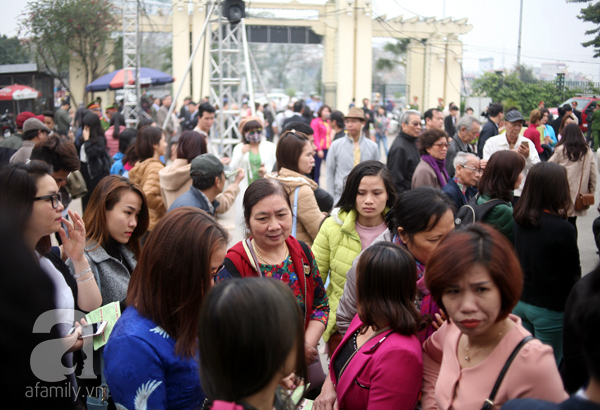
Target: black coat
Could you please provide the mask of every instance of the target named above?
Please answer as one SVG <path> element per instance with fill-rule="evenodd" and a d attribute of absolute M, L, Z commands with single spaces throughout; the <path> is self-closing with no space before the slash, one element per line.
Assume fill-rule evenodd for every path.
<path fill-rule="evenodd" d="M 483 151 L 486 141 L 490 138 L 494 136 L 498 135 L 498 126 L 492 120 L 488 120 L 483 126 L 479 134 L 479 138 L 477 146 L 477 155 L 481 158 L 483 158 Z"/>
<path fill-rule="evenodd" d="M 452 115 L 449 115 L 445 117 L 444 122 L 444 128 L 446 132 L 449 136 L 452 136 L 456 134 L 456 129 L 454 124 Z"/>
<path fill-rule="evenodd" d="M 448 195 L 452 199 L 456 206 L 455 215 L 458 210 L 464 205 L 473 197 L 478 193 L 477 189 L 474 187 L 468 187 L 466 190 L 466 195 L 462 193 L 458 185 L 451 177 L 448 182 L 441 190 Z"/>
<path fill-rule="evenodd" d="M 421 159 L 416 143 L 418 139 L 407 134 L 401 131 L 394 141 L 390 148 L 388 155 L 387 164 L 391 174 L 396 190 L 396 196 L 411 189 L 411 184 L 414 171 Z"/>

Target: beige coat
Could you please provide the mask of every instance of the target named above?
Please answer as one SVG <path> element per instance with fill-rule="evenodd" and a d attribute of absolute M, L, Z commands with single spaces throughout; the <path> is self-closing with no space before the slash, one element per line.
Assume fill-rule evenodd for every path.
<path fill-rule="evenodd" d="M 147 231 L 152 231 L 166 212 L 166 209 L 162 198 L 160 192 L 159 171 L 165 167 L 159 159 L 149 158 L 143 161 L 138 161 L 129 173 L 129 179 L 134 183 L 139 185 L 145 194 L 149 210 L 150 223 Z"/>
<path fill-rule="evenodd" d="M 583 158 L 576 161 L 569 160 L 564 151 L 564 146 L 558 146 L 549 161 L 562 165 L 566 168 L 570 189 L 571 199 L 574 205 L 578 193 L 581 179 L 581 193 L 591 193 L 595 194 L 596 184 L 596 163 L 593 152 L 589 148 L 585 158 L 585 164 Z M 568 216 L 587 216 L 587 210 L 577 211 L 571 209 Z M 583 170 L 583 179 L 582 177 Z"/>
<path fill-rule="evenodd" d="M 161 195 L 167 211 L 174 201 L 185 192 L 187 192 L 192 184 L 190 173 L 191 164 L 185 159 L 175 159 L 172 164 L 164 168 L 159 171 L 160 187 Z M 220 204 L 216 211 L 217 214 L 223 214 L 229 210 L 240 191 L 239 184 L 231 183 L 225 191 L 217 196 L 216 199 Z"/>
<path fill-rule="evenodd" d="M 318 186 L 315 182 L 300 174 L 283 167 L 278 173 L 272 173 L 265 176 L 269 178 L 278 180 L 288 187 L 290 191 L 290 203 L 293 209 L 295 192 L 296 188 L 300 187 L 298 194 L 297 225 L 297 230 L 296 239 L 301 240 L 311 247 L 315 237 L 317 236 L 321 223 L 325 216 L 319 209 L 314 193 Z"/>

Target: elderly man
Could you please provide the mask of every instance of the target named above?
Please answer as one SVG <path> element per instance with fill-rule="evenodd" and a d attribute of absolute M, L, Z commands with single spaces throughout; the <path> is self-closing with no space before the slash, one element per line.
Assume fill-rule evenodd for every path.
<path fill-rule="evenodd" d="M 421 117 L 419 112 L 415 110 L 406 110 L 401 117 L 401 130 L 391 146 L 389 151 L 387 164 L 393 179 L 397 195 L 411 189 L 411 185 L 413 174 L 421 158 L 416 144 L 421 130 Z"/>
<path fill-rule="evenodd" d="M 453 161 L 456 154 L 459 152 L 475 153 L 473 147 L 471 144 L 478 136 L 480 129 L 480 123 L 476 118 L 470 115 L 465 115 L 460 118 L 456 125 L 456 133 L 450 143 L 446 158 L 446 170 L 450 176 L 454 176 L 455 168 Z"/>
<path fill-rule="evenodd" d="M 505 118 L 505 122 L 506 133 L 495 136 L 489 139 L 486 143 L 483 150 L 483 159 L 488 160 L 493 153 L 503 150 L 514 150 L 525 158 L 526 164 L 524 170 L 522 171 L 523 177 L 520 187 L 514 191 L 513 205 L 516 204 L 521 195 L 527 174 L 530 168 L 541 161 L 532 141 L 520 135 L 524 120 L 520 112 L 516 110 L 507 112 Z"/>
<path fill-rule="evenodd" d="M 454 175 L 442 189 L 455 203 L 457 211 L 478 193 L 476 187 L 482 173 L 480 166 L 480 160 L 474 153 L 458 152 L 453 160 L 454 171 Z"/>
<path fill-rule="evenodd" d="M 16 162 L 26 163 L 30 158 L 33 148 L 38 142 L 43 141 L 47 138 L 51 131 L 44 123 L 37 118 L 29 118 L 24 122 L 23 129 L 23 144 L 10 159 L 10 163 L 18 163 Z"/>

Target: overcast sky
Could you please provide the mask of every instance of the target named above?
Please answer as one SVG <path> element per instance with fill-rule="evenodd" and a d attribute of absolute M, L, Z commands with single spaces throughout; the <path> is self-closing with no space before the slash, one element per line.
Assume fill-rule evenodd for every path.
<path fill-rule="evenodd" d="M 478 71 L 479 58 L 495 57 L 495 68 L 510 67 L 515 66 L 517 53 L 520 0 L 423 0 L 419 1 L 395 0 L 373 0 L 373 11 L 375 15 L 387 14 L 388 18 L 402 15 L 407 19 L 416 15 L 443 18 L 445 5 L 445 17 L 466 18 L 473 28 L 469 33 L 460 37 L 465 44 L 463 62 L 464 72 Z M 600 59 L 593 59 L 593 48 L 584 48 L 581 43 L 593 38 L 584 34 L 586 30 L 595 28 L 592 24 L 583 22 L 575 17 L 586 3 L 568 3 L 564 0 L 523 0 L 522 62 L 528 65 L 539 67 L 542 62 L 564 62 L 570 71 L 579 72 L 600 83 Z M 4 15 L 3 24 L 0 28 L 0 34 L 16 35 L 18 18 L 26 3 L 24 0 L 0 0 L 0 9 Z"/>

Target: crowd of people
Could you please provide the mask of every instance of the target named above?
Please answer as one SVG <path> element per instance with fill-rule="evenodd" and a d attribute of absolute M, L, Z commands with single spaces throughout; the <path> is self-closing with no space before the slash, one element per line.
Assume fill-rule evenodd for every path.
<path fill-rule="evenodd" d="M 179 113 L 167 116 L 174 99 L 167 95 L 149 106 L 150 116 L 128 129 L 116 105 L 102 112 L 97 101 L 69 116 L 68 102 L 56 113 L 21 113 L 17 118 L 18 133 L 0 143 L 0 234 L 7 245 L 0 248 L 5 268 L 2 290 L 7 334 L 3 343 L 15 388 L 13 394 L 26 409 L 33 403 L 46 408 L 189 409 L 272 410 L 304 408 L 308 397 L 314 410 L 405 409 L 517 409 L 600 408 L 600 356 L 596 347 L 600 312 L 600 267 L 582 278 L 576 221 L 594 204 L 597 163 L 592 147 L 599 145 L 596 130 L 586 140 L 571 106 L 561 106 L 557 120 L 542 106 L 525 117 L 517 108 L 491 103 L 484 125 L 468 110 L 461 116 L 457 105 L 428 109 L 422 116 L 415 104 L 400 115 L 398 135 L 391 135 L 390 106 L 363 100 L 363 109 L 352 104 L 345 114 L 315 99 L 311 105 L 299 100 L 277 115 L 257 108 L 255 116 L 244 106 L 237 124 L 240 138 L 228 157 L 210 142 L 219 107 L 186 99 Z M 63 350 L 47 360 L 61 362 L 61 378 L 43 379 L 28 365 L 32 350 L 51 340 L 60 340 Z M 94 351 L 84 352 L 93 340 L 83 335 L 87 322 L 80 315 L 109 307 L 119 313 L 108 334 L 94 338 Z M 38 316 L 54 309 L 58 325 L 42 336 L 31 332 Z M 64 395 L 29 396 L 23 390 L 40 385 L 69 392 Z M 82 216 L 68 207 L 81 197 Z M 222 214 L 233 212 L 234 226 L 227 227 Z M 231 230 L 243 239 L 230 244 Z M 19 309 L 18 321 L 6 315 Z"/>

